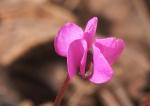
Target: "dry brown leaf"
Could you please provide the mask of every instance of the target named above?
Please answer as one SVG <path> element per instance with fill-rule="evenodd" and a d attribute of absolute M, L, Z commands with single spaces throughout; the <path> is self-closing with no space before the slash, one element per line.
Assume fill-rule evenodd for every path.
<path fill-rule="evenodd" d="M 10 7 L 7 6 L 10 4 L 5 3 L 6 8 L 2 9 L 0 9 L 0 14 L 3 21 L 3 24 L 1 25 L 0 32 L 1 33 L 0 38 L 0 64 L 5 65 L 7 65 L 11 63 L 21 56 L 23 54 L 33 47 L 49 41 L 53 39 L 61 25 L 62 25 L 67 21 L 75 21 L 75 17 L 68 11 L 64 9 L 54 5 L 48 4 L 50 5 L 45 4 L 37 5 L 33 5 L 29 3 L 22 3 L 18 2 L 21 4 L 13 4 L 12 3 Z M 20 5 L 18 6 L 15 5 Z"/>

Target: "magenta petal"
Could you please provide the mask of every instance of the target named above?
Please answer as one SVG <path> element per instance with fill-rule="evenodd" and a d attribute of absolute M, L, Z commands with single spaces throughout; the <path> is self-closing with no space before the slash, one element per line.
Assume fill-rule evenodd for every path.
<path fill-rule="evenodd" d="M 77 39 L 80 39 L 82 37 L 83 33 L 82 29 L 78 26 L 76 24 L 70 23 L 68 23 L 64 25 L 59 31 L 56 37 L 54 42 L 55 50 L 58 54 L 62 56 L 66 56 L 68 51 L 69 46 L 71 42 Z"/>
<path fill-rule="evenodd" d="M 99 49 L 99 48 L 94 45 L 93 46 L 93 73 L 91 77 L 89 79 L 91 82 L 96 83 L 104 83 L 111 79 L 112 77 L 113 70 L 112 69 L 110 65 L 105 58 Z"/>
<path fill-rule="evenodd" d="M 70 45 L 68 50 L 67 59 L 68 73 L 70 78 L 74 78 L 73 77 L 79 69 L 80 67 L 82 70 L 81 74 L 82 73 L 84 72 L 84 68 L 86 60 L 87 46 L 87 45 L 86 41 L 82 39 L 78 39 L 78 40 L 73 41 Z"/>
<path fill-rule="evenodd" d="M 80 73 L 83 77 L 85 73 L 86 62 L 87 58 L 88 47 L 87 46 L 87 42 L 83 45 L 84 49 L 84 53 L 81 60 L 80 65 Z"/>
<path fill-rule="evenodd" d="M 93 17 L 93 18 L 89 20 L 86 26 L 84 33 L 84 37 L 87 41 L 88 42 L 88 46 L 90 46 L 92 42 L 96 32 L 98 19 L 96 18 L 98 17 Z"/>
<path fill-rule="evenodd" d="M 100 49 L 102 53 L 110 64 L 113 64 L 117 59 L 119 57 L 123 50 L 125 45 L 123 40 L 114 38 L 115 37 L 109 37 L 111 38 L 96 39 L 96 43 L 95 41 L 96 46 Z"/>

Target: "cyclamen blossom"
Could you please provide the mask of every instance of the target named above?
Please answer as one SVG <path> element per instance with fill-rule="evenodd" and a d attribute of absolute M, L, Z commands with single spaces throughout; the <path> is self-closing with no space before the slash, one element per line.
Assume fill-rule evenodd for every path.
<path fill-rule="evenodd" d="M 58 54 L 62 56 L 67 57 L 67 61 L 68 73 L 70 79 L 72 79 L 74 77 L 78 70 L 83 78 L 88 70 L 86 70 L 86 62 L 88 59 L 88 54 L 92 49 L 93 55 L 93 60 L 91 61 L 93 64 L 92 68 L 92 72 L 91 76 L 88 77 L 88 81 L 89 80 L 94 83 L 104 83 L 111 79 L 112 77 L 113 71 L 111 66 L 117 59 L 123 50 L 124 46 L 125 45 L 123 40 L 122 39 L 118 39 L 114 37 L 102 38 L 95 37 L 97 25 L 98 20 L 97 17 L 93 17 L 93 18 L 89 20 L 83 32 L 82 28 L 77 25 L 73 23 L 66 23 L 59 31 L 56 37 L 54 42 L 55 50 Z"/>

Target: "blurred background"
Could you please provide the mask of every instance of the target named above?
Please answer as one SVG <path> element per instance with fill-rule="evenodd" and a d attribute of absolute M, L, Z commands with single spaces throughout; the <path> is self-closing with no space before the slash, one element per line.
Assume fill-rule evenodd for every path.
<path fill-rule="evenodd" d="M 96 15 L 99 19 L 97 34 L 103 36 L 115 36 L 124 39 L 126 44 L 126 47 L 118 62 L 113 67 L 115 73 L 113 79 L 108 83 L 100 85 L 95 85 L 87 81 L 82 79 L 78 76 L 72 81 L 63 99 L 61 106 L 149 106 L 150 102 L 150 0 L 0 0 L 0 106 L 53 106 L 53 102 L 66 76 L 66 59 L 59 56 L 54 52 L 53 41 L 55 36 L 59 28 L 66 22 L 75 22 L 84 28 L 87 20 Z"/>

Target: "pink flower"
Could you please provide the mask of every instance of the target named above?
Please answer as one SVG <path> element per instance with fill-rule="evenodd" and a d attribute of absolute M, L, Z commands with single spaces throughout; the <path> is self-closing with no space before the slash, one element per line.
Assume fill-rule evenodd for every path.
<path fill-rule="evenodd" d="M 67 57 L 68 74 L 70 79 L 71 79 L 74 77 L 78 70 L 80 70 L 80 73 L 83 78 L 84 78 L 88 70 L 90 69 L 92 72 L 88 77 L 88 81 L 89 80 L 94 83 L 104 83 L 111 79 L 112 77 L 113 71 L 111 66 L 117 59 L 123 50 L 124 46 L 124 44 L 123 40 L 119 39 L 114 38 L 116 37 L 102 38 L 95 37 L 95 36 L 97 25 L 98 20 L 97 17 L 93 17 L 93 18 L 89 20 L 83 32 L 82 28 L 77 25 L 73 23 L 66 23 L 59 31 L 56 37 L 54 42 L 55 50 L 58 54 L 62 56 Z M 92 50 L 93 54 L 93 58 L 91 61 L 92 65 L 93 66 L 87 69 L 87 62 L 89 54 Z"/>

